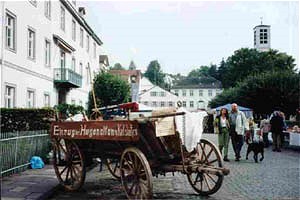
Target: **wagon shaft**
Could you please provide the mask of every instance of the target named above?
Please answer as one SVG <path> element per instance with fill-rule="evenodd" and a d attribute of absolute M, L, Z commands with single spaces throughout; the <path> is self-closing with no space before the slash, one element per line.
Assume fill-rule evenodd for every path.
<path fill-rule="evenodd" d="M 189 166 L 187 167 L 187 171 L 194 172 L 198 172 L 211 174 L 223 176 L 221 175 L 228 175 L 230 172 L 230 170 L 226 168 L 219 168 L 211 166 L 207 166 L 203 165 L 204 166 Z"/>
<path fill-rule="evenodd" d="M 186 171 L 190 173 L 192 173 L 196 172 L 212 174 L 221 176 L 224 175 L 228 175 L 230 172 L 230 170 L 226 168 L 222 168 L 210 166 L 201 165 L 203 166 L 196 165 L 190 166 L 192 165 L 187 165 L 186 167 Z M 183 167 L 182 165 L 165 165 L 161 168 L 167 172 L 174 172 L 178 171 L 180 172 L 184 172 Z"/>

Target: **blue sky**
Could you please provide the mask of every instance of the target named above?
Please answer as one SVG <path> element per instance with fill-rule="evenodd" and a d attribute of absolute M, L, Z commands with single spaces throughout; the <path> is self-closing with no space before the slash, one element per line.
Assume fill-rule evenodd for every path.
<path fill-rule="evenodd" d="M 256 1 L 250 2 L 234 1 L 230 2 L 222 1 L 150 1 L 87 1 L 83 2 L 77 2 L 78 6 L 82 6 L 86 7 L 87 14 L 86 18 L 88 22 L 104 43 L 103 48 L 105 52 L 109 57 L 111 65 L 119 61 L 124 67 L 128 67 L 131 60 L 134 60 L 138 69 L 145 70 L 151 60 L 158 60 L 160 63 L 164 72 L 186 74 L 193 69 L 202 65 L 219 64 L 221 60 L 233 54 L 234 50 L 244 47 L 253 48 L 253 27 L 260 24 L 260 17 L 263 17 L 263 23 L 271 26 L 271 48 L 277 49 L 290 55 L 296 58 L 296 63 L 299 69 L 299 5 L 298 1 L 288 2 L 270 1 L 262 2 Z"/>

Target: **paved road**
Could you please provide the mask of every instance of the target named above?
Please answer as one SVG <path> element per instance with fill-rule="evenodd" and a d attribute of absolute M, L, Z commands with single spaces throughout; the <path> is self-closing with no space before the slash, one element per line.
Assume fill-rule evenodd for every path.
<path fill-rule="evenodd" d="M 229 154 L 230 162 L 224 165 L 231 170 L 230 175 L 225 177 L 222 186 L 218 192 L 209 197 L 200 197 L 194 193 L 187 180 L 186 176 L 176 172 L 174 176 L 170 173 L 165 176 L 154 178 L 154 199 L 207 199 L 211 200 L 242 199 L 300 199 L 300 153 L 296 151 L 284 149 L 281 153 L 271 151 L 271 148 L 265 150 L 265 159 L 260 163 L 255 163 L 252 157 L 252 152 L 249 157 L 249 160 L 245 160 L 246 145 L 243 146 L 242 152 L 243 157 L 240 162 L 235 162 L 233 151 L 230 144 Z M 69 193 L 59 190 L 51 199 L 63 200 L 72 199 L 127 199 L 123 191 L 119 182 L 113 178 L 106 169 L 99 174 L 98 168 L 95 168 L 87 174 L 86 182 L 83 187 L 79 192 Z M 216 135 L 207 134 L 203 136 L 217 144 Z"/>

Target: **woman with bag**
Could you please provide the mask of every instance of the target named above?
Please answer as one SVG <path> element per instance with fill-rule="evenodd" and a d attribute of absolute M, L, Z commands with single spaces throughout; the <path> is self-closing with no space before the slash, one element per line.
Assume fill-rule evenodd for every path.
<path fill-rule="evenodd" d="M 228 146 L 230 137 L 229 136 L 229 127 L 230 129 L 229 120 L 229 116 L 228 111 L 226 108 L 222 108 L 220 111 L 220 115 L 218 115 L 214 121 L 214 131 L 217 135 L 218 133 L 218 141 L 221 154 L 224 147 L 224 161 L 229 161 L 228 156 Z"/>

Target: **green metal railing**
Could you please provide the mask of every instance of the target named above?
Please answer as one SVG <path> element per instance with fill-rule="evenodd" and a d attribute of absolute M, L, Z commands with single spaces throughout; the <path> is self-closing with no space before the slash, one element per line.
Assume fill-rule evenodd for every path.
<path fill-rule="evenodd" d="M 70 87 L 81 87 L 82 85 L 82 76 L 71 69 L 67 68 L 55 68 L 54 71 L 54 82 L 57 83 L 69 83 L 70 85 Z"/>
<path fill-rule="evenodd" d="M 22 171 L 26 170 L 30 164 L 30 160 L 32 156 L 37 156 L 44 157 L 50 152 L 51 148 L 51 144 L 48 130 L 39 130 L 35 131 L 22 131 L 14 132 L 0 133 L 0 163 L 1 177 L 7 176 Z"/>

